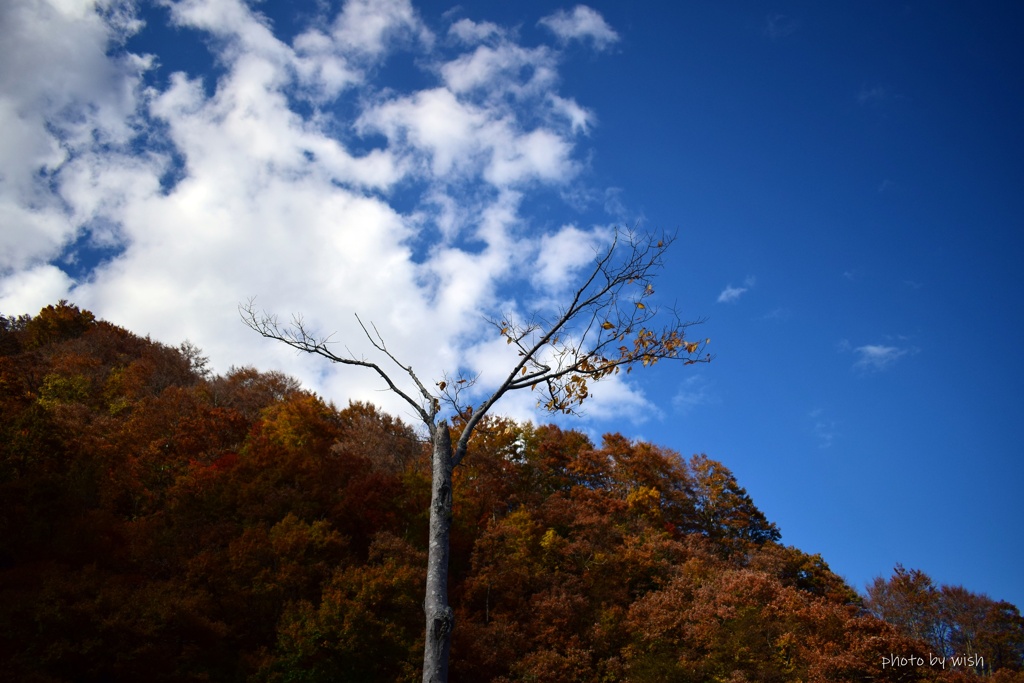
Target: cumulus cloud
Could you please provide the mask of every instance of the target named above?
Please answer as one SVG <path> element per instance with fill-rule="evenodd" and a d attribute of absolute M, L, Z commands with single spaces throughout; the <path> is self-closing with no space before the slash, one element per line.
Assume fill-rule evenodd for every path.
<path fill-rule="evenodd" d="M 354 50 L 370 56 L 379 56 L 387 50 L 391 42 L 397 39 L 414 39 L 428 47 L 434 40 L 432 32 L 424 26 L 409 0 L 348 0 L 344 5 L 334 24 L 333 35 L 336 44 L 344 50 Z"/>
<path fill-rule="evenodd" d="M 594 124 L 594 116 L 559 89 L 557 46 L 523 47 L 498 25 L 458 21 L 445 32 L 456 40 L 439 41 L 408 0 L 347 0 L 334 16 L 319 19 L 287 41 L 276 32 L 274 23 L 240 0 L 184 0 L 169 6 L 172 25 L 206 40 L 218 70 L 159 74 L 160 55 L 134 54 L 124 48 L 126 37 L 144 30 L 132 3 L 103 0 L 70 4 L 53 0 L 14 0 L 0 4 L 0 35 L 8 58 L 0 62 L 0 309 L 4 314 L 35 313 L 43 305 L 64 297 L 106 318 L 173 345 L 187 338 L 201 346 L 221 372 L 231 363 L 283 369 L 329 397 L 371 400 L 401 415 L 406 409 L 369 374 L 324 365 L 257 337 L 238 320 L 237 305 L 255 296 L 255 307 L 282 314 L 303 313 L 309 327 L 337 340 L 359 357 L 374 352 L 352 314 L 374 324 L 395 356 L 412 365 L 424 382 L 461 369 L 490 378 L 508 350 L 484 320 L 496 311 L 524 310 L 570 281 L 605 237 L 604 227 L 538 228 L 523 211 L 525 191 L 566 191 L 579 175 L 579 140 Z M 596 12 L 582 7 L 542 20 L 562 39 L 585 39 L 602 49 L 618 38 Z M 592 416 L 619 409 L 642 420 L 651 410 L 640 391 L 617 378 L 595 392 Z M 401 51 L 422 69 L 416 87 L 378 81 L 378 65 Z M 532 410 L 534 398 L 524 395 L 507 404 L 513 409 Z M 100 263 L 89 255 L 99 247 L 106 256 Z"/>
<path fill-rule="evenodd" d="M 541 238 L 536 261 L 535 276 L 539 290 L 557 294 L 574 281 L 574 277 L 580 269 L 593 264 L 595 259 L 607 244 L 611 236 L 611 231 L 584 231 L 573 225 L 565 225 L 558 232 L 545 235 Z"/>
<path fill-rule="evenodd" d="M 464 18 L 457 21 L 449 28 L 449 34 L 462 42 L 469 44 L 473 44 L 485 41 L 492 38 L 504 35 L 505 31 L 496 24 L 489 22 L 475 22 L 469 19 Z"/>
<path fill-rule="evenodd" d="M 620 40 L 618 34 L 609 26 L 598 12 L 584 5 L 578 5 L 570 12 L 562 10 L 540 20 L 540 24 L 549 29 L 563 41 L 579 40 L 584 41 L 590 41 L 597 50 L 604 50 Z"/>
<path fill-rule="evenodd" d="M 150 58 L 138 55 L 107 56 L 108 46 L 119 44 L 140 27 L 114 2 L 102 3 L 106 19 L 88 4 L 51 2 L 44 0 L 12 0 L 0 4 L 0 39 L 5 57 L 0 61 L 0 225 L 0 274 L 35 267 L 76 237 L 85 222 L 71 220 L 60 192 L 53 192 L 58 171 L 80 156 L 100 147 L 114 149 L 126 143 L 136 132 L 136 115 L 142 73 L 152 64 Z"/>

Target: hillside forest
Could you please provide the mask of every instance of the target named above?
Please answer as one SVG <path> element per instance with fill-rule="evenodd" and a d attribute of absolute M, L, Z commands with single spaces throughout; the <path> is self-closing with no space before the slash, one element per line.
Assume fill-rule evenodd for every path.
<path fill-rule="evenodd" d="M 423 661 L 423 605 L 430 470 L 428 447 L 414 428 L 366 403 L 337 407 L 283 374 L 242 367 L 215 375 L 196 346 L 163 346 L 62 301 L 32 316 L 0 317 L 0 680 L 34 683 L 416 681 Z M 1024 681 L 1024 623 L 1016 606 L 956 586 L 936 585 L 923 570 L 895 567 L 860 594 L 832 571 L 823 558 L 783 544 L 780 531 L 757 507 L 726 465 L 702 453 L 687 458 L 669 449 L 607 433 L 598 444 L 579 431 L 490 417 L 475 431 L 467 458 L 455 469 L 450 598 L 455 613 L 450 680 L 475 682 Z"/>

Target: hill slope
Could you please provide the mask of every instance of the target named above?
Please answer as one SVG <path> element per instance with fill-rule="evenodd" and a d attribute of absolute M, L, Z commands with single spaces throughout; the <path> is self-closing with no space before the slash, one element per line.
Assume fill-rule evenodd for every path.
<path fill-rule="evenodd" d="M 147 340 L 63 302 L 30 317 L 0 319 L 0 678 L 27 681 L 416 681 L 420 662 L 429 469 L 427 454 L 413 429 L 363 403 L 338 409 L 280 374 L 242 368 L 214 377 L 195 347 L 172 348 Z M 457 621 L 452 654 L 452 681 L 806 681 L 1021 680 L 1023 627 L 1015 607 L 968 594 L 960 602 L 931 600 L 954 590 L 927 586 L 920 572 L 878 582 L 867 605 L 893 623 L 879 620 L 821 558 L 780 544 L 780 536 L 724 465 L 702 454 L 685 460 L 672 451 L 609 433 L 598 447 L 581 433 L 493 418 L 482 427 L 456 477 L 451 594 Z M 977 618 L 968 644 L 950 611 L 928 617 L 951 637 L 933 640 L 906 606 L 922 595 L 926 605 L 973 604 Z M 938 647 L 981 658 L 929 667 Z"/>

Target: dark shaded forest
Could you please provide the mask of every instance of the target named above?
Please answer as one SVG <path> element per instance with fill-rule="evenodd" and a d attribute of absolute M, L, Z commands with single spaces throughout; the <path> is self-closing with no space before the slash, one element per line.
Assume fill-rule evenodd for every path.
<path fill-rule="evenodd" d="M 215 376 L 195 346 L 167 347 L 62 302 L 33 316 L 0 319 L 0 679 L 41 683 L 222 681 L 291 683 L 418 680 L 423 648 L 423 593 L 430 466 L 428 449 L 411 427 L 362 402 L 338 409 L 282 374 L 241 367 Z M 898 567 L 859 596 L 821 558 L 781 544 L 781 536 L 723 463 L 608 434 L 598 446 L 580 432 L 489 417 L 471 441 L 470 453 L 455 472 L 451 599 L 456 616 L 450 674 L 454 681 L 1024 681 L 1024 622 L 1015 606 L 953 586 L 937 586 L 924 572 Z"/>

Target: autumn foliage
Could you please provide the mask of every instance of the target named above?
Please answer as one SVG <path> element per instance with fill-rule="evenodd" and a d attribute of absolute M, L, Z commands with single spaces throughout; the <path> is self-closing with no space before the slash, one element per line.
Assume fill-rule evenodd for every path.
<path fill-rule="evenodd" d="M 0 318 L 0 681 L 223 681 L 296 682 L 417 680 L 422 655 L 424 562 L 430 480 L 429 448 L 409 426 L 362 403 L 339 409 L 282 375 L 243 368 L 213 376 L 197 348 L 161 346 L 62 302 L 32 317 Z M 609 433 L 598 446 L 582 433 L 491 417 L 481 422 L 456 473 L 450 596 L 456 617 L 450 676 L 459 681 L 1024 681 L 1024 625 L 1016 608 L 956 587 L 935 587 L 924 574 L 899 568 L 891 580 L 877 580 L 865 601 L 818 557 L 787 546 L 725 465 L 702 454 L 685 459 L 670 450 Z M 890 654 L 926 657 L 937 650 L 983 655 L 985 667 L 885 667 Z"/>

